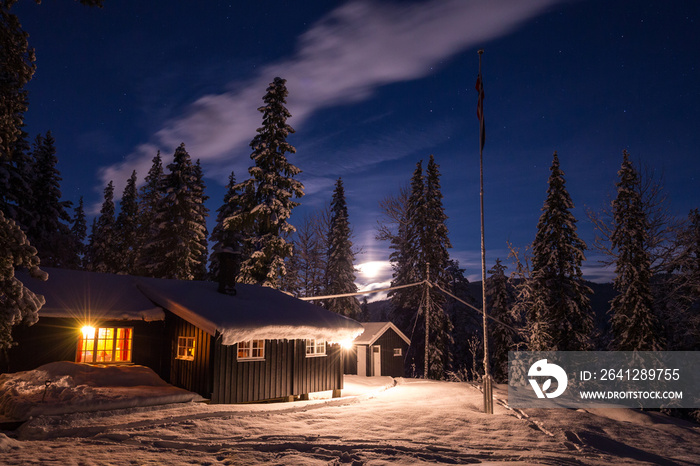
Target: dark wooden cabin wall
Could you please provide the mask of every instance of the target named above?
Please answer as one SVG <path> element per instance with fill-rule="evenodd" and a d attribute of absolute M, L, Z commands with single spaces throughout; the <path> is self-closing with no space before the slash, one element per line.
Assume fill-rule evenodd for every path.
<path fill-rule="evenodd" d="M 265 340 L 265 359 L 252 361 L 237 361 L 237 345 L 223 345 L 217 340 L 215 344 L 214 359 L 214 384 L 212 402 L 217 403 L 237 403 L 277 398 L 292 395 L 292 380 L 294 353 L 294 341 L 282 340 Z"/>
<path fill-rule="evenodd" d="M 336 389 L 341 389 L 343 385 L 342 372 L 341 346 L 337 344 L 326 346 L 326 356 L 306 357 L 304 341 L 299 340 L 297 346 L 296 353 L 294 385 L 294 395 Z"/>
<path fill-rule="evenodd" d="M 214 366 L 212 403 L 238 403 L 294 396 L 312 392 L 342 388 L 341 350 L 339 345 L 327 345 L 327 356 L 306 358 L 304 340 L 265 340 L 265 359 L 258 361 L 237 361 L 237 345 L 224 346 L 217 340 L 214 347 Z"/>
<path fill-rule="evenodd" d="M 352 345 L 352 347 L 348 349 L 343 349 L 342 351 L 344 362 L 344 374 L 357 375 L 358 371 L 357 350 L 357 345 Z"/>
<path fill-rule="evenodd" d="M 197 393 L 206 398 L 210 398 L 212 391 L 212 345 L 213 339 L 209 334 L 170 312 L 166 312 L 166 328 L 170 343 L 169 362 L 169 375 L 167 379 L 171 384 Z M 177 359 L 178 337 L 195 337 L 194 360 Z"/>
<path fill-rule="evenodd" d="M 37 323 L 31 326 L 21 324 L 12 328 L 12 338 L 18 344 L 7 351 L 7 359 L 0 368 L 1 372 L 16 372 L 30 370 L 51 362 L 64 361 L 75 361 L 77 346 L 80 330 L 75 319 L 42 317 Z"/>
<path fill-rule="evenodd" d="M 381 367 L 383 376 L 404 377 L 404 358 L 406 354 L 408 346 L 404 340 L 390 327 L 384 333 L 374 344 L 381 346 Z M 397 357 L 393 355 L 394 348 L 402 348 L 402 357 Z"/>
<path fill-rule="evenodd" d="M 0 366 L 0 371 L 15 372 L 35 369 L 40 366 L 51 362 L 76 360 L 77 345 L 83 323 L 80 319 L 59 317 L 40 317 L 39 321 L 32 326 L 20 325 L 13 328 L 13 338 L 18 344 L 8 351 L 8 360 Z M 154 370 L 162 378 L 162 368 L 164 357 L 162 349 L 164 322 L 160 321 L 149 322 L 141 320 L 126 321 L 122 320 L 114 321 L 97 321 L 92 324 L 98 327 L 129 327 L 133 329 L 132 340 L 132 363 L 147 366 Z"/>

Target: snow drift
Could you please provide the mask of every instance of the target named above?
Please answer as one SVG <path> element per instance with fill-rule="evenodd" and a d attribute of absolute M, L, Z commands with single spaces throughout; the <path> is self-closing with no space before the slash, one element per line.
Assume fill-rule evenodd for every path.
<path fill-rule="evenodd" d="M 37 370 L 0 375 L 0 415 L 16 420 L 26 420 L 39 415 L 51 415 L 78 412 L 114 409 L 193 401 L 203 401 L 202 397 L 194 393 L 170 385 L 158 377 L 150 368 L 143 366 L 92 366 L 67 362 L 55 362 L 40 366 Z"/>

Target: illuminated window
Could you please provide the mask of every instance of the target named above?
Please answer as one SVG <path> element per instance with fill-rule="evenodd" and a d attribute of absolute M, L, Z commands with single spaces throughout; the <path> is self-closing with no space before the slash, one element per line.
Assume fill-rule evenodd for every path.
<path fill-rule="evenodd" d="M 310 339 L 306 339 L 306 357 L 319 356 L 326 356 L 326 342 L 324 341 Z"/>
<path fill-rule="evenodd" d="M 237 360 L 245 360 L 264 359 L 264 346 L 265 340 L 249 340 L 249 341 L 238 342 L 238 347 Z"/>
<path fill-rule="evenodd" d="M 195 337 L 178 337 L 177 359 L 190 360 L 194 360 L 195 344 Z"/>
<path fill-rule="evenodd" d="M 79 341 L 76 361 L 82 363 L 114 363 L 131 362 L 132 352 L 132 333 L 134 331 L 130 328 L 101 328 L 83 327 Z"/>

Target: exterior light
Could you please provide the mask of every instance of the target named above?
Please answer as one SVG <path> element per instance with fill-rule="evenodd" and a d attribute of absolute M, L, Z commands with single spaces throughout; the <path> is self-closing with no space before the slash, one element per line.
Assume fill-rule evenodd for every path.
<path fill-rule="evenodd" d="M 340 343 L 340 344 L 342 348 L 347 350 L 351 349 L 353 345 L 353 341 L 348 339 L 349 340 L 342 340 Z"/>
<path fill-rule="evenodd" d="M 83 326 L 81 329 L 82 334 L 85 339 L 93 339 L 95 334 L 95 328 L 91 326 Z"/>

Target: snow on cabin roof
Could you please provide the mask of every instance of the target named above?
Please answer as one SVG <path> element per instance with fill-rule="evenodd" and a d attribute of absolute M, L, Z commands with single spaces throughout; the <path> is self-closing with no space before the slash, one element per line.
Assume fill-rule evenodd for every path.
<path fill-rule="evenodd" d="M 39 312 L 40 317 L 75 317 L 91 322 L 97 319 L 120 320 L 164 320 L 164 308 L 212 335 L 221 334 L 223 344 L 228 345 L 251 339 L 316 339 L 334 342 L 353 339 L 365 330 L 358 322 L 296 298 L 274 289 L 254 285 L 236 284 L 237 296 L 229 296 L 217 292 L 218 284 L 213 282 L 159 279 L 42 267 L 50 276 L 45 282 L 31 278 L 28 273 L 18 271 L 17 276 L 30 290 L 45 297 L 46 303 Z"/>
<path fill-rule="evenodd" d="M 410 341 L 406 335 L 402 332 L 391 322 L 365 322 L 361 324 L 365 330 L 362 334 L 353 341 L 354 344 L 369 345 L 373 344 L 390 328 L 394 330 L 408 345 Z"/>
<path fill-rule="evenodd" d="M 45 297 L 46 302 L 39 312 L 39 317 L 71 317 L 80 319 L 89 324 L 97 319 L 114 320 L 164 320 L 164 311 L 141 293 L 135 292 L 134 276 L 98 273 L 54 268 L 41 267 L 48 275 L 48 279 L 44 281 L 33 279 L 26 271 L 17 271 L 16 277 L 30 290 Z"/>
<path fill-rule="evenodd" d="M 237 284 L 235 297 L 216 292 L 218 284 L 214 282 L 167 280 L 163 279 L 139 278 L 137 285 L 141 292 L 155 302 L 212 335 L 218 331 L 222 336 L 222 344 L 229 345 L 252 339 L 316 339 L 334 342 L 352 339 L 363 332 L 363 328 L 358 322 L 296 298 L 274 289 L 255 285 Z"/>

